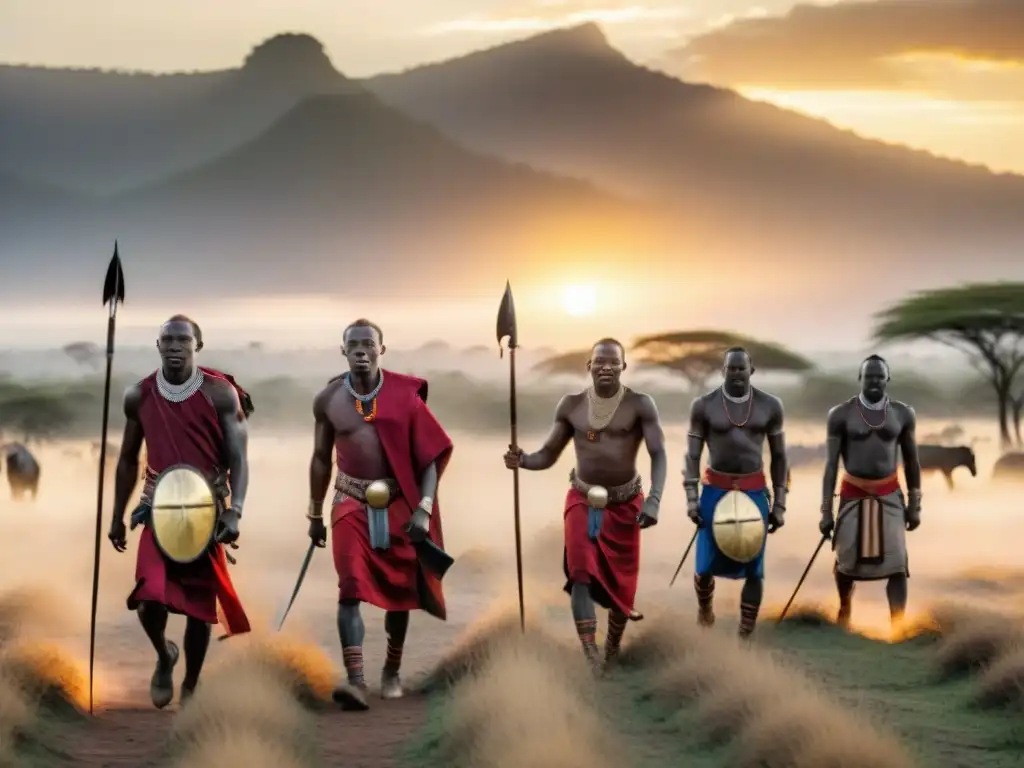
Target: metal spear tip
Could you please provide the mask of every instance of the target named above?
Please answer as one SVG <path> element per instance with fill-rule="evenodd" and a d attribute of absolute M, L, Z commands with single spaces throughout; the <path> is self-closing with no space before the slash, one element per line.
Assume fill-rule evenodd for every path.
<path fill-rule="evenodd" d="M 518 338 L 515 306 L 510 282 L 506 281 L 506 287 L 501 302 L 498 313 L 496 327 L 497 339 L 499 346 L 505 337 L 509 339 L 508 345 L 510 349 L 518 347 Z"/>
<path fill-rule="evenodd" d="M 108 267 L 104 282 L 103 297 L 103 304 L 113 303 L 114 305 L 124 302 L 125 296 L 124 274 L 119 253 L 118 243 L 115 239 L 114 252 Z"/>

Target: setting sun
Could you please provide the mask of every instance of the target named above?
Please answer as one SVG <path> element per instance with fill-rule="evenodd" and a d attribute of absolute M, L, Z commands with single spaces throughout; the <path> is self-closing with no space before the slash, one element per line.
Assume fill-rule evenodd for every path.
<path fill-rule="evenodd" d="M 578 317 L 590 315 L 596 311 L 597 303 L 597 292 L 595 287 L 591 285 L 570 285 L 564 289 L 562 297 L 562 306 L 567 314 Z"/>

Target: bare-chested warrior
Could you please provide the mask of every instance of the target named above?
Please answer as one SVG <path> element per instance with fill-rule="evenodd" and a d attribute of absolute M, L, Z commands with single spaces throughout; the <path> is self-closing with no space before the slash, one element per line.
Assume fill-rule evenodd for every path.
<path fill-rule="evenodd" d="M 364 626 L 359 604 L 365 602 L 385 610 L 387 649 L 381 680 L 381 696 L 387 700 L 402 696 L 399 673 L 411 610 L 422 609 L 443 621 L 447 616 L 440 576 L 421 566 L 416 547 L 427 539 L 443 547 L 437 488 L 452 453 L 452 442 L 426 405 L 428 386 L 425 380 L 380 369 L 379 358 L 386 352 L 380 327 L 362 318 L 344 330 L 342 350 L 350 371 L 330 381 L 314 401 L 315 433 L 310 473 L 309 537 L 319 546 L 325 546 L 327 533 L 322 508 L 331 478 L 332 451 L 336 452 L 338 468 L 331 514 L 332 548 L 339 585 L 338 628 L 349 686 L 338 687 L 334 699 L 346 709 L 367 710 L 363 655 Z"/>
<path fill-rule="evenodd" d="M 698 526 L 694 582 L 699 606 L 698 623 L 711 627 L 715 619 L 713 604 L 716 576 L 744 580 L 741 596 L 740 637 L 748 637 L 753 633 L 763 596 L 765 533 L 773 533 L 784 525 L 787 471 L 784 434 L 784 411 L 780 399 L 751 386 L 750 379 L 755 370 L 748 352 L 736 346 L 725 353 L 722 386 L 692 401 L 684 471 L 684 484 L 689 518 Z M 770 453 L 770 473 L 775 499 L 769 493 L 763 469 L 763 445 L 767 436 Z M 710 462 L 703 475 L 703 489 L 699 491 L 701 454 L 706 443 Z"/>
<path fill-rule="evenodd" d="M 604 666 L 610 665 L 617 656 L 627 620 L 643 618 L 633 609 L 639 571 L 640 529 L 656 525 L 667 472 L 667 460 L 659 414 L 652 398 L 623 386 L 619 380 L 626 367 L 624 348 L 620 342 L 606 337 L 595 344 L 587 366 L 593 384 L 583 392 L 563 397 L 556 409 L 553 428 L 542 447 L 536 453 L 506 452 L 505 467 L 537 471 L 552 468 L 570 441 L 574 444 L 576 460 L 564 506 L 565 545 L 563 563 L 574 621 L 586 657 L 597 669 L 600 661 L 596 638 L 597 622 L 595 603 L 608 610 L 608 629 L 605 643 Z M 651 489 L 645 500 L 636 460 L 641 442 L 645 442 L 651 459 Z"/>
<path fill-rule="evenodd" d="M 859 376 L 861 393 L 829 411 L 827 423 L 827 458 L 823 481 L 820 530 L 823 535 L 832 535 L 835 554 L 834 574 L 840 602 L 838 624 L 849 625 L 855 581 L 887 579 L 887 593 L 892 623 L 898 622 L 904 614 L 907 604 L 909 571 L 905 533 L 920 526 L 921 502 L 921 471 L 916 440 L 916 417 L 912 408 L 901 402 L 890 400 L 886 392 L 890 376 L 888 364 L 880 356 L 871 355 L 862 362 Z M 910 503 L 905 504 L 898 477 L 898 449 L 902 454 Z M 833 501 L 840 459 L 845 471 L 840 488 L 838 515 L 833 518 Z"/>

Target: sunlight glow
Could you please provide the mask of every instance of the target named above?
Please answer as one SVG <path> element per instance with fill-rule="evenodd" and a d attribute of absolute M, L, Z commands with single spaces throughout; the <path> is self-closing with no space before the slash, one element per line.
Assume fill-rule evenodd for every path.
<path fill-rule="evenodd" d="M 597 307 L 597 291 L 593 285 L 568 285 L 564 290 L 562 296 L 562 306 L 566 313 L 575 317 L 582 317 L 594 314 Z"/>

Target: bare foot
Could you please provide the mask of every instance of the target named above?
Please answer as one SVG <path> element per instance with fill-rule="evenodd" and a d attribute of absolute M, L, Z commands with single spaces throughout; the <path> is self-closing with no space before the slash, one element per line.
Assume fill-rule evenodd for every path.
<path fill-rule="evenodd" d="M 156 708 L 162 709 L 172 702 L 174 692 L 173 675 L 173 670 L 179 659 L 179 649 L 175 643 L 166 641 L 169 662 L 165 664 L 158 660 L 155 670 L 151 679 L 150 693 L 152 702 Z"/>
<path fill-rule="evenodd" d="M 387 700 L 402 698 L 404 693 L 398 673 L 383 672 L 381 680 L 381 698 Z"/>

